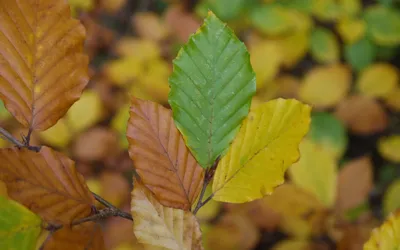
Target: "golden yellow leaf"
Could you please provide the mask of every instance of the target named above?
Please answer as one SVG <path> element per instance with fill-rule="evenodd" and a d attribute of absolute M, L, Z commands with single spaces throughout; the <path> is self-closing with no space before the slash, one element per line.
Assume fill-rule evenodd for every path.
<path fill-rule="evenodd" d="M 336 28 L 341 37 L 344 41 L 344 42 L 349 44 L 353 43 L 357 41 L 363 37 L 366 29 L 366 25 L 364 21 L 360 19 L 356 19 L 342 18 L 337 24 Z"/>
<path fill-rule="evenodd" d="M 279 70 L 282 60 L 282 54 L 278 44 L 276 42 L 265 40 L 251 46 L 249 50 L 251 62 L 253 69 L 256 74 L 257 84 L 257 89 L 262 88 L 265 84 L 267 82 L 271 80 L 275 77 Z M 265 59 L 268 58 L 268 60 Z"/>
<path fill-rule="evenodd" d="M 361 72 L 361 74 L 357 82 L 357 86 L 359 91 L 363 94 L 368 96 L 377 97 L 384 97 L 388 95 L 395 90 L 397 82 L 399 81 L 399 78 L 397 70 L 394 66 L 386 63 L 376 63 L 369 66 Z"/>
<path fill-rule="evenodd" d="M 309 34 L 306 32 L 296 32 L 285 37 L 279 40 L 280 50 L 275 52 L 276 53 L 281 52 L 282 62 L 285 67 L 290 68 L 294 66 L 306 55 L 309 45 Z"/>
<path fill-rule="evenodd" d="M 392 183 L 387 190 L 384 196 L 383 200 L 383 204 L 384 214 L 388 215 L 393 212 L 400 208 L 400 179 L 398 179 Z"/>
<path fill-rule="evenodd" d="M 304 139 L 300 145 L 300 160 L 291 167 L 289 171 L 291 178 L 296 185 L 303 188 L 316 196 L 325 206 L 330 207 L 334 204 L 336 198 L 337 170 L 337 165 L 334 156 L 308 139 Z"/>
<path fill-rule="evenodd" d="M 44 142 L 56 147 L 63 148 L 67 146 L 72 138 L 73 135 L 68 127 L 67 123 L 65 118 L 62 118 L 53 126 L 45 131 L 40 132 L 39 135 L 40 137 Z"/>
<path fill-rule="evenodd" d="M 288 239 L 290 240 L 285 240 L 281 241 L 272 248 L 272 250 L 306 250 L 310 249 L 310 243 L 308 240 L 294 239 Z"/>
<path fill-rule="evenodd" d="M 162 206 L 149 190 L 137 181 L 135 181 L 132 193 L 131 210 L 134 221 L 133 229 L 138 241 L 144 245 L 145 249 L 155 249 L 160 250 L 164 249 L 177 250 L 196 250 L 203 249 L 202 244 L 201 233 L 199 225 L 195 217 L 191 212 Z"/>
<path fill-rule="evenodd" d="M 141 38 L 151 40 L 157 42 L 162 40 L 166 38 L 168 34 L 168 30 L 164 23 L 157 14 L 150 12 L 144 12 L 140 13 L 136 13 L 132 18 L 132 24 L 134 28 L 137 33 Z"/>
<path fill-rule="evenodd" d="M 323 226 L 321 222 L 324 220 L 326 211 L 325 207 L 313 194 L 291 183 L 285 183 L 285 184 L 277 188 L 271 196 L 268 196 L 261 200 L 265 206 L 267 206 L 277 213 L 281 215 L 280 227 L 286 232 L 299 238 L 306 238 L 311 235 L 320 233 Z"/>
<path fill-rule="evenodd" d="M 335 65 L 321 66 L 315 67 L 308 72 L 304 78 L 299 91 L 299 97 L 304 101 L 315 106 L 317 108 L 328 108 L 333 106 L 339 103 L 347 94 L 350 88 L 351 82 L 351 73 L 348 67 L 344 65 L 337 64 Z"/>
<path fill-rule="evenodd" d="M 102 102 L 98 93 L 94 91 L 88 90 L 83 93 L 81 99 L 73 105 L 67 113 L 65 118 L 69 128 L 71 129 L 72 133 L 77 133 L 81 132 L 85 130 L 99 121 L 102 117 L 102 110 L 103 112 Z"/>
<path fill-rule="evenodd" d="M 64 0 L 42 1 L 29 1 L 1 0 L 0 5 L 1 28 L 0 35 L 0 97 L 4 102 L 5 106 L 22 125 L 37 130 L 45 130 L 55 124 L 67 111 L 72 104 L 79 98 L 82 91 L 88 83 L 88 57 L 82 53 L 85 36 L 84 26 L 77 20 L 71 18 L 69 5 Z"/>
<path fill-rule="evenodd" d="M 311 17 L 311 16 L 299 11 L 295 10 L 289 10 L 287 14 L 289 19 L 291 20 L 293 26 L 294 32 L 306 33 L 312 29 L 314 25 L 313 21 Z"/>
<path fill-rule="evenodd" d="M 126 133 L 129 116 L 130 104 L 126 104 L 118 110 L 117 114 L 116 114 L 111 122 L 111 128 L 117 132 L 118 132 L 119 136 L 119 145 L 120 143 L 121 148 L 126 149 L 129 147 L 128 142 L 125 135 Z"/>
<path fill-rule="evenodd" d="M 221 160 L 216 170 L 213 182 L 214 199 L 218 201 L 237 203 L 241 203 L 250 201 L 260 198 L 272 192 L 274 187 L 284 182 L 284 174 L 287 168 L 299 158 L 298 145 L 309 129 L 311 107 L 305 105 L 296 100 L 277 99 L 263 104 L 252 110 L 244 121 L 240 130 L 230 147 L 229 151 Z"/>
<path fill-rule="evenodd" d="M 383 157 L 388 160 L 398 163 L 400 163 L 400 153 L 399 155 L 400 149 L 400 135 L 390 135 L 392 136 L 384 137 L 380 138 L 378 144 L 378 150 Z"/>
<path fill-rule="evenodd" d="M 118 41 L 118 42 L 115 46 L 115 50 L 118 55 L 123 56 L 129 57 L 131 56 L 143 62 L 144 61 L 154 59 L 160 57 L 161 53 L 159 46 L 154 41 L 142 39 L 138 39 L 134 37 L 124 37 Z"/>
<path fill-rule="evenodd" d="M 121 58 L 110 62 L 106 64 L 105 69 L 105 73 L 112 82 L 118 85 L 125 85 L 133 81 L 138 79 L 141 73 L 142 73 L 143 67 L 142 63 L 140 59 L 134 56 L 129 56 L 127 57 Z"/>
<path fill-rule="evenodd" d="M 366 242 L 363 249 L 366 250 L 390 250 L 399 249 L 400 243 L 400 212 L 390 215 L 388 219 L 378 228 L 377 228 L 372 231 L 370 239 Z"/>

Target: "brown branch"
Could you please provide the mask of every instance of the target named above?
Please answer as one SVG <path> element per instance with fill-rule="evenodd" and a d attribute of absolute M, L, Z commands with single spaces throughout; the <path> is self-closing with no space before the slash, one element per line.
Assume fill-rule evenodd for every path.
<path fill-rule="evenodd" d="M 131 214 L 129 213 L 124 212 L 117 208 L 100 196 L 92 192 L 92 193 L 97 201 L 103 205 L 107 208 L 111 210 L 113 214 L 111 215 L 113 216 L 120 217 L 133 221 L 133 218 Z M 100 211 L 102 211 L 101 209 Z"/>
<path fill-rule="evenodd" d="M 213 165 L 208 169 L 206 171 L 204 176 L 204 180 L 201 192 L 197 203 L 195 208 L 193 212 L 194 215 L 196 215 L 199 209 L 209 202 L 212 198 L 214 194 L 212 194 L 203 201 L 206 189 L 208 185 L 211 181 L 214 175 L 215 171 L 220 159 L 220 155 L 215 161 Z"/>
<path fill-rule="evenodd" d="M 19 148 L 26 148 L 32 151 L 39 152 L 41 148 L 40 146 L 30 146 L 29 143 L 25 143 L 29 141 L 22 142 L 15 138 L 14 136 L 4 129 L 0 127 L 0 135 L 4 138 L 10 142 L 14 144 Z"/>

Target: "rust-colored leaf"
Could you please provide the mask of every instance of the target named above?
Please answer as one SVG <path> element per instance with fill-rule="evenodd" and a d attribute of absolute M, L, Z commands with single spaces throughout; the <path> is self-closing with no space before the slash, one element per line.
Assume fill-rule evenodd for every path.
<path fill-rule="evenodd" d="M 100 226 L 94 222 L 88 222 L 83 224 L 78 225 L 71 228 L 67 227 L 64 227 L 53 234 L 49 236 L 48 240 L 43 244 L 43 250 L 69 250 L 73 249 L 80 250 L 105 250 L 102 232 Z"/>
<path fill-rule="evenodd" d="M 44 130 L 55 124 L 66 112 L 73 103 L 77 100 L 88 81 L 88 58 L 82 52 L 85 35 L 85 30 L 78 20 L 71 18 L 69 5 L 63 0 L 40 1 L 32 0 L 0 0 L 0 97 L 4 102 L 7 109 L 26 127 L 38 130 Z"/>
<path fill-rule="evenodd" d="M 39 215 L 46 221 L 53 224 L 67 224 L 76 219 L 79 219 L 90 215 L 94 199 L 86 185 L 83 177 L 77 172 L 73 161 L 60 153 L 54 151 L 47 147 L 43 147 L 39 153 L 34 152 L 27 149 L 8 148 L 0 149 L 0 180 L 6 184 L 9 196 Z"/>
<path fill-rule="evenodd" d="M 366 156 L 353 160 L 344 165 L 342 169 L 340 170 L 338 178 L 338 191 L 336 207 L 339 212 L 345 212 L 349 209 L 354 208 L 366 201 L 371 190 L 373 186 L 373 168 L 371 160 L 369 156 Z"/>
<path fill-rule="evenodd" d="M 186 146 L 182 137 L 175 125 L 173 120 L 171 111 L 156 103 L 134 99 L 133 98 L 128 125 L 127 136 L 129 143 L 129 153 L 134 162 L 134 165 L 143 182 L 156 196 L 162 205 L 170 207 L 188 210 L 197 197 L 203 182 L 203 170 L 198 164 Z"/>

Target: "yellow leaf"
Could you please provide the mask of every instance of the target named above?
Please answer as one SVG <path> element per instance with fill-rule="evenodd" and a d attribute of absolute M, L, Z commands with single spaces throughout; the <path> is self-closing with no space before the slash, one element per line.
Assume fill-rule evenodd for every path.
<path fill-rule="evenodd" d="M 284 173 L 289 166 L 299 158 L 298 145 L 309 129 L 311 108 L 307 105 L 305 105 L 296 100 L 290 100 L 278 99 L 263 104 L 252 110 L 244 121 L 240 130 L 230 147 L 229 151 L 221 160 L 216 170 L 213 185 L 214 199 L 218 201 L 237 203 L 241 203 L 251 201 L 260 198 L 272 192 L 274 187 L 284 182 Z"/>
<path fill-rule="evenodd" d="M 73 13 L 76 13 L 78 10 L 87 12 L 94 8 L 94 0 L 68 0 L 68 2 L 70 6 Z"/>
<path fill-rule="evenodd" d="M 334 156 L 330 153 L 312 142 L 308 139 L 304 139 L 300 145 L 300 160 L 291 167 L 289 171 L 291 178 L 296 185 L 303 188 L 316 196 L 325 206 L 330 207 L 334 204 L 336 197 L 337 171 L 337 165 Z"/>
<path fill-rule="evenodd" d="M 140 243 L 144 245 L 145 249 L 193 250 L 204 249 L 201 245 L 202 241 L 200 227 L 195 217 L 191 212 L 162 206 L 147 188 L 137 181 L 135 181 L 132 193 L 131 208 L 132 215 L 134 219 L 133 227 L 135 235 Z"/>
<path fill-rule="evenodd" d="M 302 33 L 306 33 L 312 29 L 314 24 L 312 19 L 311 16 L 308 15 L 302 12 L 300 12 L 295 10 L 291 11 L 293 10 L 287 12 L 289 20 L 290 19 L 293 26 L 293 29 L 297 32 Z"/>
<path fill-rule="evenodd" d="M 271 249 L 273 250 L 306 250 L 310 249 L 310 243 L 308 240 L 294 239 L 288 239 L 290 240 L 285 240 L 281 241 L 276 245 Z"/>
<path fill-rule="evenodd" d="M 281 58 L 282 56 L 283 65 L 288 68 L 295 66 L 306 54 L 309 46 L 309 34 L 306 32 L 296 32 L 285 37 L 279 40 L 280 52 L 282 53 Z"/>
<path fill-rule="evenodd" d="M 250 52 L 251 62 L 253 69 L 256 74 L 257 84 L 257 89 L 262 88 L 265 84 L 267 82 L 271 80 L 275 77 L 279 70 L 282 60 L 282 54 L 280 50 L 279 45 L 275 42 L 265 40 L 267 41 L 262 41 L 250 47 L 249 54 Z M 265 59 L 268 58 L 268 60 Z"/>
<path fill-rule="evenodd" d="M 374 229 L 369 240 L 365 244 L 363 250 L 392 250 L 399 249 L 400 245 L 400 213 L 396 213 L 389 216 L 389 218 L 378 228 Z"/>
<path fill-rule="evenodd" d="M 336 28 L 341 37 L 346 43 L 350 44 L 355 42 L 362 38 L 365 34 L 366 26 L 364 21 L 360 19 L 356 19 L 342 18 L 337 24 Z"/>
<path fill-rule="evenodd" d="M 113 83 L 120 85 L 127 84 L 137 79 L 140 75 L 143 70 L 143 65 L 139 58 L 132 56 L 122 58 L 109 62 L 105 67 L 105 73 Z"/>
<path fill-rule="evenodd" d="M 339 18 L 342 13 L 340 7 L 336 1 L 337 0 L 315 0 L 317 1 L 312 1 L 313 6 L 312 7 L 312 11 L 315 16 L 319 19 L 323 21 L 333 21 Z"/>
<path fill-rule="evenodd" d="M 344 16 L 354 16 L 358 14 L 361 10 L 362 9 L 362 5 L 361 0 L 338 0 L 338 3 L 340 8 L 343 13 L 341 14 Z"/>
<path fill-rule="evenodd" d="M 78 101 L 71 107 L 66 116 L 67 122 L 73 133 L 77 133 L 81 132 L 86 129 L 98 122 L 101 118 L 102 114 L 102 103 L 100 97 L 96 91 L 86 90 L 82 95 L 79 101 Z"/>
<path fill-rule="evenodd" d="M 395 67 L 389 64 L 385 63 L 375 63 L 362 71 L 357 83 L 358 90 L 363 94 L 368 96 L 377 97 L 384 97 L 388 95 L 395 90 L 397 82 L 399 81 L 398 73 Z"/>
<path fill-rule="evenodd" d="M 398 179 L 392 183 L 387 190 L 384 196 L 383 201 L 383 206 L 385 215 L 387 215 L 395 211 L 395 210 L 400 208 L 400 179 Z"/>
<path fill-rule="evenodd" d="M 126 135 L 127 125 L 130 116 L 129 113 L 130 108 L 130 104 L 127 104 L 122 107 L 121 107 L 117 113 L 114 117 L 111 123 L 111 127 L 119 134 L 119 142 L 120 146 L 124 149 L 127 149 L 129 145 L 125 135 Z"/>
<path fill-rule="evenodd" d="M 392 135 L 392 136 L 380 138 L 379 142 L 378 143 L 378 150 L 383 157 L 388 160 L 398 163 L 400 163 L 400 153 L 399 155 L 400 149 L 400 135 Z"/>
<path fill-rule="evenodd" d="M 311 193 L 291 183 L 286 183 L 276 189 L 272 195 L 265 197 L 262 201 L 264 206 L 266 206 L 270 208 L 281 216 L 280 226 L 282 230 L 298 238 L 306 238 L 311 235 L 315 235 L 321 232 L 323 223 L 321 223 L 325 217 L 326 209 L 322 203 Z"/>
<path fill-rule="evenodd" d="M 45 131 L 39 133 L 40 138 L 44 141 L 44 142 L 56 147 L 63 148 L 67 146 L 71 140 L 73 135 L 67 125 L 65 118 L 62 118 L 52 127 L 48 129 Z"/>
<path fill-rule="evenodd" d="M 118 42 L 115 46 L 115 50 L 118 55 L 125 56 L 132 56 L 140 61 L 144 61 L 154 59 L 160 57 L 161 53 L 159 46 L 154 41 L 142 39 L 138 39 L 133 37 L 124 37 L 118 41 Z"/>
<path fill-rule="evenodd" d="M 392 109 L 396 111 L 400 111 L 400 89 L 397 85 L 394 90 L 390 91 L 390 93 L 384 97 L 384 100 L 387 106 Z"/>
<path fill-rule="evenodd" d="M 310 71 L 306 74 L 300 87 L 299 93 L 299 97 L 304 101 L 308 103 L 313 105 L 318 108 L 328 108 L 333 106 L 339 103 L 347 94 L 349 90 L 351 83 L 351 73 L 347 66 L 342 65 L 338 64 L 336 65 L 332 65 L 315 67 Z"/>

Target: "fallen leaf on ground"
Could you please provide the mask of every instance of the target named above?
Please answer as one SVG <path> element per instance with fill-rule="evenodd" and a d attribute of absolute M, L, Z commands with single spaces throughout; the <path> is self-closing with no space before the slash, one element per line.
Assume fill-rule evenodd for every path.
<path fill-rule="evenodd" d="M 400 148 L 400 135 L 390 135 L 392 136 L 385 137 L 381 137 L 378 142 L 378 150 L 381 155 L 386 159 L 393 162 L 399 163 L 400 161 L 400 156 L 399 152 Z"/>
<path fill-rule="evenodd" d="M 388 95 L 393 91 L 394 91 L 398 81 L 399 81 L 399 76 L 396 68 L 392 65 L 385 63 L 376 63 L 369 66 L 362 71 L 357 82 L 357 87 L 360 93 L 367 96 L 376 97 L 384 97 Z"/>

